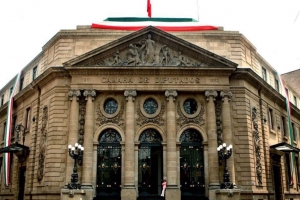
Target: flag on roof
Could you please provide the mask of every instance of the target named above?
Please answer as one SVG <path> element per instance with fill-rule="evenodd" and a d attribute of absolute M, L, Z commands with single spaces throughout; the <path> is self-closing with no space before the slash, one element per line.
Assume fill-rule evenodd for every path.
<path fill-rule="evenodd" d="M 20 72 L 17 76 L 15 80 L 15 82 L 9 98 L 8 105 L 7 117 L 6 122 L 4 142 L 4 147 L 6 147 L 10 145 L 11 143 L 11 132 L 13 128 L 12 127 L 13 123 L 12 122 L 12 113 L 13 109 L 14 97 L 17 93 L 19 88 L 19 84 L 20 82 L 19 80 L 22 72 Z M 10 167 L 11 159 L 10 153 L 4 153 L 4 161 L 3 159 L 4 165 L 4 167 L 5 183 L 7 187 L 10 183 Z"/>
<path fill-rule="evenodd" d="M 147 0 L 147 9 L 148 17 L 152 18 L 151 17 L 151 5 L 150 0 Z"/>
<path fill-rule="evenodd" d="M 147 18 L 125 17 L 110 17 L 99 23 L 93 23 L 91 27 L 92 28 L 106 29 L 119 30 L 123 30 L 136 31 L 144 28 L 148 26 L 153 26 L 164 31 L 197 31 L 214 30 L 218 30 L 218 27 L 209 25 L 203 25 L 201 24 L 196 20 L 192 18 Z"/>

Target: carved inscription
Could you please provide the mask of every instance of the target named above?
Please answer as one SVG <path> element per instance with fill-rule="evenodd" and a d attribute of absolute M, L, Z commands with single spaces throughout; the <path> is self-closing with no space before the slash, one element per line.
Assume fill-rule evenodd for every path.
<path fill-rule="evenodd" d="M 201 81 L 199 77 L 102 77 L 101 79 L 101 83 L 106 84 L 150 84 L 159 84 L 163 83 L 172 84 L 200 84 L 200 80 Z M 88 83 L 90 81 L 89 79 Z"/>

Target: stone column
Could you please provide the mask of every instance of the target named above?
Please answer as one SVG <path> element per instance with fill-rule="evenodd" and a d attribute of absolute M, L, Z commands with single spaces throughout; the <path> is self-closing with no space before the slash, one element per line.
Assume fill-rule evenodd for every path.
<path fill-rule="evenodd" d="M 68 142 L 68 146 L 70 143 L 73 147 L 78 140 L 79 118 L 79 98 L 81 95 L 80 91 L 78 90 L 70 90 L 68 94 L 69 98 L 70 102 L 71 100 L 70 111 L 69 125 Z M 71 174 L 73 173 L 74 161 L 68 154 L 67 157 L 66 176 L 66 184 L 70 182 L 71 180 Z"/>
<path fill-rule="evenodd" d="M 215 105 L 214 101 L 217 96 L 217 91 L 206 91 L 205 94 L 207 101 L 206 115 L 206 119 L 208 139 L 208 160 L 209 186 L 209 190 L 213 190 L 218 189 L 220 188 L 219 173 L 219 166 L 217 149 L 218 145 L 217 140 L 217 133 L 216 116 Z M 209 198 L 212 199 L 216 199 L 211 195 L 215 195 L 215 193 L 213 192 L 209 192 Z"/>
<path fill-rule="evenodd" d="M 126 104 L 125 121 L 126 130 L 125 128 L 125 149 L 124 180 L 124 184 L 121 193 L 121 197 L 122 199 L 131 200 L 136 200 L 137 196 L 135 185 L 135 176 L 134 178 L 135 170 L 135 152 L 134 147 L 135 123 L 134 117 L 135 113 L 134 104 L 135 97 L 137 94 L 135 90 L 127 90 L 123 93 L 126 98 L 127 102 Z"/>
<path fill-rule="evenodd" d="M 85 189 L 92 189 L 92 183 L 93 157 L 93 138 L 94 132 L 93 128 L 94 122 L 94 111 L 95 113 L 94 104 L 94 99 L 96 96 L 96 91 L 94 90 L 85 90 L 83 94 L 86 98 L 87 101 L 86 106 L 86 112 L 84 130 L 84 140 L 83 144 L 84 150 L 83 159 L 83 163 L 82 184 L 82 188 Z"/>
<path fill-rule="evenodd" d="M 233 145 L 233 152 L 234 152 L 233 135 L 231 123 L 231 114 L 230 103 L 232 95 L 232 92 L 228 91 L 221 91 L 220 95 L 222 98 L 222 103 L 223 101 L 222 108 L 222 122 L 223 128 L 222 126 L 223 132 L 223 143 L 224 141 L 227 145 L 227 146 L 231 144 Z M 230 177 L 231 182 L 235 183 L 235 179 L 234 162 L 234 153 L 232 153 L 231 157 L 227 160 L 227 164 L 228 170 Z"/>
<path fill-rule="evenodd" d="M 177 169 L 178 165 L 177 161 L 176 140 L 176 110 L 175 99 L 177 96 L 177 91 L 173 90 L 168 90 L 164 92 L 167 99 L 166 113 L 167 115 L 166 123 L 167 129 L 167 163 L 163 163 L 167 165 L 167 181 L 166 200 L 176 200 L 181 198 L 180 189 L 178 183 L 177 174 Z"/>

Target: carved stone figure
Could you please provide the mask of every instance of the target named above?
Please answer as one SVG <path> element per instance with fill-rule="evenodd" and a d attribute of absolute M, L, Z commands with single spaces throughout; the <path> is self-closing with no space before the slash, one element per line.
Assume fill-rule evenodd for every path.
<path fill-rule="evenodd" d="M 146 57 L 141 56 L 144 58 L 143 62 L 145 63 L 149 63 L 149 64 L 154 62 L 155 58 L 154 59 L 155 49 L 155 42 L 151 39 L 151 35 L 149 34 L 148 33 L 148 38 L 145 42 L 140 49 L 142 50 L 142 52 L 145 56 Z"/>
<path fill-rule="evenodd" d="M 114 62 L 111 64 L 114 66 L 118 66 L 123 64 L 123 61 L 121 59 L 119 55 L 119 51 L 117 51 L 114 55 Z"/>
<path fill-rule="evenodd" d="M 135 66 L 141 63 L 141 61 L 139 57 L 139 53 L 137 47 L 135 45 L 131 44 L 129 45 L 129 49 L 127 53 L 127 61 L 128 61 L 127 65 L 133 65 Z"/>

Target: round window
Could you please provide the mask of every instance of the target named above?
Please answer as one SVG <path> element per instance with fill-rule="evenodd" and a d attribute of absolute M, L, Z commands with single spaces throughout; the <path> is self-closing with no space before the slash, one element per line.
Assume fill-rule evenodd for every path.
<path fill-rule="evenodd" d="M 158 107 L 158 105 L 156 101 L 154 99 L 150 98 L 148 99 L 144 102 L 144 103 L 143 107 L 146 113 L 149 114 L 153 114 L 157 111 Z"/>
<path fill-rule="evenodd" d="M 196 113 L 198 108 L 197 107 L 197 102 L 193 99 L 192 99 L 188 98 L 190 99 L 185 100 L 183 105 L 184 111 L 188 114 L 192 114 Z"/>
<path fill-rule="evenodd" d="M 105 112 L 109 114 L 113 114 L 117 111 L 118 107 L 118 105 L 117 101 L 111 98 L 110 98 L 106 100 L 104 104 L 104 108 L 103 106 Z"/>

